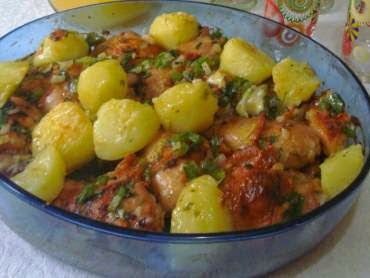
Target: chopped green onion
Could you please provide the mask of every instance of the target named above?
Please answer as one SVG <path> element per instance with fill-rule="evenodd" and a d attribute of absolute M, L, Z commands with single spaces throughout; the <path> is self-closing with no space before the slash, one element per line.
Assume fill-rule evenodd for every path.
<path fill-rule="evenodd" d="M 130 61 L 132 61 L 134 59 L 135 53 L 133 52 L 128 52 L 124 54 L 121 60 L 121 65 L 126 69 Z"/>
<path fill-rule="evenodd" d="M 129 196 L 130 192 L 130 191 L 125 185 L 121 186 L 116 194 L 111 201 L 108 207 L 108 211 L 111 212 L 115 212 L 121 203 L 123 199 Z"/>
<path fill-rule="evenodd" d="M 225 171 L 217 165 L 214 161 L 210 160 L 206 160 L 202 162 L 201 167 L 203 171 L 204 174 L 206 174 L 210 175 L 218 181 L 220 182 L 221 181 L 225 178 Z"/>
<path fill-rule="evenodd" d="M 95 182 L 87 184 L 83 189 L 79 195 L 77 199 L 77 203 L 80 204 L 82 204 L 100 194 L 101 192 L 99 189 L 98 191 L 98 187 L 107 183 L 109 179 L 109 177 L 105 175 L 102 175 L 98 177 Z"/>
<path fill-rule="evenodd" d="M 293 192 L 288 196 L 284 198 L 283 202 L 287 202 L 289 205 L 288 209 L 285 211 L 283 215 L 286 220 L 289 220 L 294 219 L 302 215 L 304 202 L 304 197 L 300 194 L 297 192 Z"/>
<path fill-rule="evenodd" d="M 100 43 L 106 40 L 105 39 L 103 36 L 102 36 L 94 32 L 89 32 L 86 37 L 86 41 L 90 47 L 94 47 Z"/>
<path fill-rule="evenodd" d="M 210 143 L 210 144 L 213 155 L 217 155 L 219 152 L 220 146 L 222 142 L 222 140 L 219 136 L 215 135 L 211 138 Z"/>
<path fill-rule="evenodd" d="M 336 115 L 343 112 L 345 108 L 345 105 L 343 101 L 339 95 L 333 92 L 328 91 L 327 93 L 320 97 L 319 102 L 318 104 L 320 108 L 326 110 L 331 113 L 331 114 Z"/>
<path fill-rule="evenodd" d="M 162 52 L 155 58 L 154 63 L 154 67 L 159 68 L 163 68 L 168 67 L 175 58 L 170 52 Z"/>
<path fill-rule="evenodd" d="M 194 161 L 191 161 L 183 165 L 183 169 L 186 175 L 189 180 L 193 179 L 201 175 L 202 173 L 201 169 L 200 168 Z"/>
<path fill-rule="evenodd" d="M 283 108 L 282 103 L 278 97 L 274 94 L 266 94 L 264 100 L 264 110 L 266 117 L 270 120 L 274 119 L 278 116 L 283 112 Z"/>
<path fill-rule="evenodd" d="M 183 78 L 183 74 L 179 72 L 174 71 L 174 73 L 173 71 L 170 75 L 171 80 L 174 82 L 178 82 L 182 80 Z"/>

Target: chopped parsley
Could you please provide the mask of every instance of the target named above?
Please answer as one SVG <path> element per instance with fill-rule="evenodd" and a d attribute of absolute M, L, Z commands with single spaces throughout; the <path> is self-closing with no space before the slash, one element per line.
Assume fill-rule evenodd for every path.
<path fill-rule="evenodd" d="M 200 146 L 203 142 L 203 137 L 200 135 L 196 133 L 190 132 L 185 132 L 183 133 L 179 133 L 172 136 L 168 141 L 172 148 L 176 153 L 178 156 L 182 156 L 187 154 L 189 152 L 194 150 Z"/>
<path fill-rule="evenodd" d="M 318 105 L 321 109 L 326 110 L 331 114 L 334 115 L 344 112 L 345 106 L 344 102 L 343 101 L 339 95 L 333 92 L 329 91 L 322 96 L 321 96 L 319 100 Z"/>
<path fill-rule="evenodd" d="M 342 130 L 345 135 L 351 139 L 356 139 L 356 126 L 352 123 L 346 123 L 348 124 L 344 125 L 343 130 Z"/>
<path fill-rule="evenodd" d="M 131 196 L 131 189 L 129 188 L 133 187 L 128 184 L 132 183 L 133 185 L 133 182 L 130 182 L 126 184 L 121 186 L 120 187 L 117 192 L 115 196 L 112 199 L 108 207 L 108 211 L 111 212 L 115 212 L 121 203 L 124 198 L 127 198 Z"/>
<path fill-rule="evenodd" d="M 183 169 L 186 175 L 189 180 L 193 179 L 201 175 L 202 174 L 202 170 L 201 169 L 194 161 L 191 161 L 183 165 Z"/>
<path fill-rule="evenodd" d="M 188 179 L 190 180 L 205 174 L 212 176 L 213 178 L 219 182 L 221 182 L 225 177 L 225 171 L 219 167 L 218 166 L 214 161 L 210 160 L 206 160 L 202 162 L 200 168 L 197 163 L 193 161 L 188 162 L 184 164 L 183 169 Z"/>
<path fill-rule="evenodd" d="M 179 72 L 173 71 L 172 73 L 171 71 L 170 77 L 173 82 L 178 82 L 182 80 L 183 78 L 183 74 Z"/>
<path fill-rule="evenodd" d="M 210 35 L 212 39 L 219 39 L 223 37 L 224 36 L 221 29 L 217 27 L 216 28 L 212 28 L 210 31 Z"/>
<path fill-rule="evenodd" d="M 135 57 L 135 53 L 133 52 L 128 52 L 124 54 L 121 60 L 120 64 L 121 64 L 123 68 L 128 69 L 129 64 Z"/>
<path fill-rule="evenodd" d="M 252 84 L 247 80 L 245 80 L 241 78 L 236 78 L 235 80 L 228 82 L 223 90 L 221 95 L 219 98 L 219 104 L 221 107 L 225 107 L 230 104 L 234 106 L 240 99 L 243 94 Z"/>
<path fill-rule="evenodd" d="M 171 63 L 176 58 L 173 52 L 172 51 L 170 52 L 163 52 L 161 53 L 155 58 L 154 63 L 154 67 L 159 68 L 164 68 L 168 67 Z"/>
<path fill-rule="evenodd" d="M 102 36 L 94 32 L 89 32 L 86 37 L 86 41 L 90 47 L 94 47 L 104 41 L 105 41 L 105 38 Z"/>
<path fill-rule="evenodd" d="M 95 197 L 101 194 L 101 190 L 98 188 L 102 185 L 106 184 L 109 179 L 109 177 L 105 175 L 102 175 L 98 177 L 95 182 L 90 183 L 85 186 L 79 195 L 77 199 L 77 203 L 80 204 L 82 204 Z"/>
<path fill-rule="evenodd" d="M 144 60 L 138 65 L 131 69 L 130 72 L 139 74 L 143 74 L 143 77 L 146 78 L 150 76 L 149 69 L 153 68 L 152 67 L 152 61 L 149 59 L 145 59 L 147 60 Z"/>
<path fill-rule="evenodd" d="M 289 220 L 294 219 L 302 215 L 304 202 L 304 197 L 300 194 L 298 192 L 294 192 L 292 193 L 286 197 L 285 197 L 283 201 L 288 203 L 289 206 L 287 210 L 286 209 L 283 215 L 286 220 Z"/>
<path fill-rule="evenodd" d="M 278 97 L 274 94 L 266 94 L 264 101 L 265 105 L 264 107 L 264 111 L 266 116 L 269 120 L 275 119 L 277 116 L 281 115 L 283 111 L 283 107 L 282 103 Z"/>

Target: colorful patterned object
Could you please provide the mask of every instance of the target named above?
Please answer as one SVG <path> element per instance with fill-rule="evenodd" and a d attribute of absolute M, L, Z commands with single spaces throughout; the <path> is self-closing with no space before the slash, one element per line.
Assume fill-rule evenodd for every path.
<path fill-rule="evenodd" d="M 265 0 L 265 8 L 264 15 L 278 22 L 286 25 L 296 30 L 309 36 L 311 36 L 316 25 L 319 14 L 320 0 Z M 274 26 L 272 29 L 267 26 L 264 29 L 266 35 L 270 37 L 275 37 L 283 46 L 290 46 L 294 44 L 298 41 L 299 37 L 296 33 L 285 29 Z"/>
<path fill-rule="evenodd" d="M 370 46 L 369 42 L 370 34 L 370 0 L 350 0 L 347 19 L 343 37 L 342 49 L 342 53 L 345 59 L 357 72 L 363 79 L 366 82 L 370 81 Z"/>

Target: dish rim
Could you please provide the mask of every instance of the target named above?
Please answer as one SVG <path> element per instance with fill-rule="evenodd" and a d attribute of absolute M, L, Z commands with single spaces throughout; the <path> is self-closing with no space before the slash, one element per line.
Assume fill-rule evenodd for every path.
<path fill-rule="evenodd" d="M 164 243 L 177 243 L 194 244 L 233 241 L 240 241 L 265 238 L 287 232 L 299 226 L 306 224 L 322 215 L 327 211 L 333 208 L 348 197 L 362 185 L 370 169 L 370 153 L 365 162 L 361 171 L 354 181 L 344 190 L 332 199 L 312 211 L 292 220 L 261 228 L 242 231 L 238 231 L 215 233 L 207 233 L 201 234 L 197 233 L 187 234 L 145 231 L 115 226 L 79 215 L 48 204 L 44 201 L 33 195 L 17 185 L 8 178 L 0 173 L 0 186 L 23 201 L 36 208 L 62 221 L 104 234 L 117 237 L 140 241 L 146 241 Z M 367 100 L 365 104 L 370 112 L 370 97 L 366 89 L 360 80 L 349 66 L 339 57 L 329 49 L 320 43 L 309 37 L 287 26 L 260 15 L 236 8 L 209 3 L 195 1 L 181 0 L 126 0 L 117 2 L 135 3 L 139 2 L 148 3 L 154 2 L 161 3 L 170 3 L 177 2 L 203 5 L 232 10 L 254 17 L 274 23 L 290 30 L 306 38 L 312 43 L 317 45 L 336 58 L 341 65 L 350 73 L 359 86 L 361 92 Z M 109 5 L 118 1 L 112 1 L 103 3 L 91 5 L 64 10 L 59 12 L 50 4 L 56 12 L 33 20 L 15 28 L 0 37 L 0 43 L 9 35 L 26 26 L 58 14 L 84 9 L 95 6 Z M 365 148 L 370 146 L 364 145 Z"/>

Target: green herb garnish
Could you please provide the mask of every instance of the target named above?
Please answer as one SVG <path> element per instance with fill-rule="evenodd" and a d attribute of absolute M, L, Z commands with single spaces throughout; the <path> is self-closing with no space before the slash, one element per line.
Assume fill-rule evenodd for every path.
<path fill-rule="evenodd" d="M 124 185 L 122 186 L 121 186 L 116 194 L 111 201 L 108 207 L 108 211 L 111 212 L 115 212 L 121 203 L 123 199 L 130 196 L 130 191 L 128 187 Z"/>
<path fill-rule="evenodd" d="M 175 56 L 170 52 L 162 52 L 155 58 L 154 63 L 154 67 L 159 68 L 163 68 L 168 67 L 175 58 Z"/>
<path fill-rule="evenodd" d="M 224 88 L 220 97 L 219 98 L 219 104 L 221 107 L 225 107 L 230 104 L 234 106 L 237 104 L 241 97 L 244 93 L 252 84 L 247 80 L 245 80 L 241 78 L 236 78 L 236 79 L 227 83 L 225 88 Z"/>
<path fill-rule="evenodd" d="M 7 123 L 7 120 L 8 116 L 4 111 L 3 109 L 0 109 L 0 127 Z"/>
<path fill-rule="evenodd" d="M 298 192 L 294 192 L 289 195 L 290 196 L 285 197 L 283 201 L 288 203 L 289 205 L 288 209 L 285 211 L 283 215 L 286 220 L 289 220 L 294 219 L 302 215 L 304 202 L 304 197 L 300 194 Z"/>
<path fill-rule="evenodd" d="M 326 110 L 331 114 L 334 115 L 344 112 L 345 106 L 344 102 L 343 101 L 339 95 L 333 92 L 329 91 L 322 96 L 321 96 L 319 100 L 318 105 L 321 109 Z"/>
<path fill-rule="evenodd" d="M 80 204 L 82 204 L 95 197 L 101 193 L 101 190 L 99 190 L 99 187 L 102 185 L 106 184 L 109 179 L 109 177 L 105 175 L 102 175 L 97 178 L 95 182 L 87 184 L 83 189 L 79 195 L 77 199 L 77 203 Z"/>
<path fill-rule="evenodd" d="M 127 69 L 128 66 L 130 61 L 132 61 L 134 58 L 134 53 L 132 52 L 128 52 L 124 54 L 121 60 L 121 62 L 120 62 L 123 68 Z"/>
<path fill-rule="evenodd" d="M 202 173 L 201 168 L 193 161 L 191 161 L 183 165 L 183 169 L 186 175 L 189 180 L 193 179 L 201 175 Z"/>
<path fill-rule="evenodd" d="M 186 132 L 184 133 L 179 133 L 172 136 L 168 141 L 171 146 L 178 156 L 182 156 L 187 154 L 190 151 L 192 151 L 200 146 L 203 142 L 203 138 L 201 135 L 191 132 Z"/>
<path fill-rule="evenodd" d="M 223 180 L 225 177 L 225 171 L 217 165 L 214 161 L 210 160 L 206 160 L 202 162 L 201 167 L 203 171 L 204 174 L 207 174 L 211 176 L 219 182 Z"/>
<path fill-rule="evenodd" d="M 265 104 L 264 109 L 265 114 L 268 119 L 270 120 L 274 119 L 278 116 L 283 112 L 283 107 L 282 103 L 278 97 L 274 94 L 266 94 L 264 101 Z"/>
<path fill-rule="evenodd" d="M 183 74 L 179 72 L 173 71 L 172 73 L 171 71 L 170 77 L 173 82 L 178 82 L 182 80 L 183 78 Z"/>
<path fill-rule="evenodd" d="M 224 36 L 223 35 L 223 34 L 221 29 L 217 27 L 210 30 L 210 35 L 212 39 L 218 39 Z"/>
<path fill-rule="evenodd" d="M 100 43 L 106 40 L 105 39 L 103 36 L 102 36 L 94 32 L 89 32 L 86 37 L 86 41 L 90 47 L 94 47 Z"/>
<path fill-rule="evenodd" d="M 343 128 L 343 133 L 348 137 L 352 139 L 356 139 L 356 127 L 353 123 L 350 123 L 346 124 Z"/>
<path fill-rule="evenodd" d="M 218 154 L 219 152 L 220 146 L 222 142 L 222 140 L 219 136 L 215 135 L 210 139 L 210 144 L 212 152 L 214 156 Z"/>

